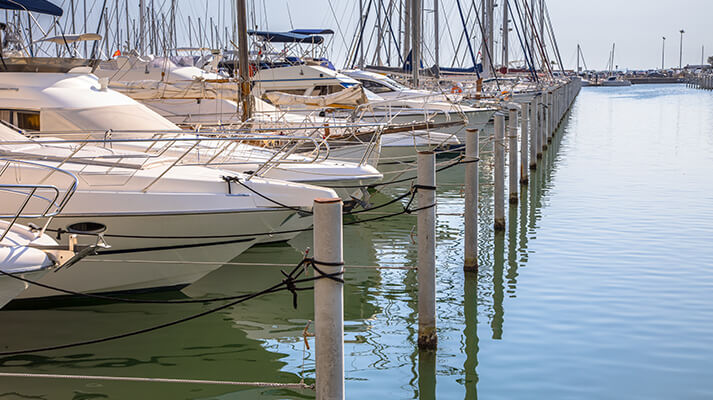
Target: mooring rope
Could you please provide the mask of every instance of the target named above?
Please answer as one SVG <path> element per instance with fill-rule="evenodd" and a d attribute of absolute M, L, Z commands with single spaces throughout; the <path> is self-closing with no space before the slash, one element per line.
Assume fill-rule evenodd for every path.
<path fill-rule="evenodd" d="M 167 383 L 196 384 L 239 386 L 243 386 L 296 389 L 314 389 L 314 385 L 308 385 L 303 382 L 297 383 L 248 382 L 217 380 L 187 379 L 177 378 L 159 378 L 137 377 L 100 376 L 86 375 L 50 374 L 24 373 L 16 373 L 0 372 L 0 377 L 29 378 L 58 379 L 87 380 L 98 380 L 113 381 L 136 382 Z"/>
<path fill-rule="evenodd" d="M 297 307 L 297 292 L 305 290 L 312 290 L 314 287 L 296 287 L 297 284 L 315 281 L 321 279 L 330 279 L 343 285 L 343 270 L 335 273 L 325 273 L 315 264 L 330 266 L 343 266 L 343 263 L 333 263 L 314 260 L 313 258 L 305 258 L 288 274 L 281 271 L 285 278 L 281 282 L 261 291 L 250 294 L 237 296 L 231 296 L 232 301 L 226 304 L 172 321 L 141 329 L 105 337 L 87 340 L 78 342 L 27 349 L 0 352 L 0 356 L 7 356 L 57 350 L 107 342 L 121 339 L 146 333 L 173 326 L 215 313 L 260 296 L 281 291 L 290 291 L 293 295 L 293 307 Z M 28 280 L 0 270 L 1 275 L 17 278 L 22 281 L 65 293 L 96 299 L 100 299 L 131 303 L 169 304 L 192 303 L 202 303 L 213 301 L 228 300 L 228 297 L 216 299 L 162 300 L 151 300 L 129 299 L 76 292 L 51 286 Z M 297 279 L 305 270 L 304 264 L 310 264 L 319 276 Z"/>

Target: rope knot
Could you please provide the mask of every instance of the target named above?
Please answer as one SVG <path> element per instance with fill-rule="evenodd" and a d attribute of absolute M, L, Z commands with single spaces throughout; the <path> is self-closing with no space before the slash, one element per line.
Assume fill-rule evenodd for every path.
<path fill-rule="evenodd" d="M 297 288 L 295 284 L 295 280 L 290 274 L 286 274 L 285 272 L 281 270 L 281 273 L 286 277 L 282 281 L 288 291 L 292 294 L 293 300 L 293 308 L 297 310 Z"/>

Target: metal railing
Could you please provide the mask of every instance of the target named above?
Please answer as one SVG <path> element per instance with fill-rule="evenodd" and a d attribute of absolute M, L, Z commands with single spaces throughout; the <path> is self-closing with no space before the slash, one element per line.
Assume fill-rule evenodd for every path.
<path fill-rule="evenodd" d="M 1 219 L 11 219 L 0 235 L 0 242 L 5 238 L 19 218 L 28 219 L 48 218 L 41 231 L 43 234 L 52 219 L 62 211 L 78 187 L 78 179 L 74 174 L 59 168 L 28 161 L 0 158 L 0 180 L 11 170 L 13 166 L 35 168 L 47 171 L 46 175 L 35 184 L 27 183 L 18 183 L 14 184 L 0 183 L 0 193 L 8 193 L 12 196 L 19 196 L 19 206 L 14 213 L 0 214 Z M 70 180 L 69 185 L 64 189 L 59 189 L 57 185 L 43 183 L 55 174 L 59 174 Z M 46 204 L 39 212 L 26 212 L 27 207 L 34 199 Z"/>

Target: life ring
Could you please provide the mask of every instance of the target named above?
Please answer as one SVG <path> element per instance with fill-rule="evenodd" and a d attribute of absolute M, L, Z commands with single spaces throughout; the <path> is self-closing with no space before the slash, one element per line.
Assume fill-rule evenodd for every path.
<path fill-rule="evenodd" d="M 462 88 L 461 88 L 458 86 L 453 86 L 451 89 L 451 93 L 454 94 L 459 94 L 463 92 Z"/>

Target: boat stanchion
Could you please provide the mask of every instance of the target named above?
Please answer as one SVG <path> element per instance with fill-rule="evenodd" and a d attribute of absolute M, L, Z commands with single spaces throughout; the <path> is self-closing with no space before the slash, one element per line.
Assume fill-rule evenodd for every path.
<path fill-rule="evenodd" d="M 509 109 L 508 134 L 508 150 L 509 172 L 509 204 L 518 204 L 518 188 L 519 184 L 518 163 L 518 110 L 514 108 Z"/>
<path fill-rule="evenodd" d="M 464 267 L 464 271 L 469 272 L 476 272 L 478 268 L 478 205 L 479 183 L 479 163 L 476 161 L 479 156 L 479 131 L 467 131 L 466 139 L 465 161 L 469 161 L 465 165 L 465 203 L 464 216 L 465 222 Z"/>
<path fill-rule="evenodd" d="M 529 140 L 529 126 L 530 102 L 521 104 L 521 126 L 520 163 L 520 183 L 524 185 L 528 184 L 529 180 L 528 171 L 529 164 L 528 159 L 529 153 L 528 155 L 529 148 L 528 144 Z"/>
<path fill-rule="evenodd" d="M 419 317 L 418 340 L 418 348 L 424 350 L 437 348 L 436 315 L 436 283 L 435 264 L 436 256 L 435 252 L 436 194 L 435 153 L 430 151 L 418 152 L 417 161 L 417 197 L 419 210 L 417 218 L 418 240 L 417 266 L 418 292 L 418 313 Z"/>
<path fill-rule="evenodd" d="M 505 229 L 504 196 L 504 189 L 505 185 L 504 178 L 505 162 L 504 157 L 505 137 L 505 119 L 503 114 L 499 112 L 495 115 L 494 124 L 495 131 L 494 150 L 494 229 L 497 231 Z"/>
<path fill-rule="evenodd" d="M 340 273 L 344 271 L 343 259 L 342 211 L 343 205 L 340 198 L 333 199 L 315 199 L 314 204 L 314 244 L 315 276 L 326 274 L 335 274 L 341 279 L 331 279 L 327 278 L 317 279 L 314 283 L 315 323 L 315 341 L 316 399 L 345 399 L 344 382 L 344 330 L 343 285 Z"/>

